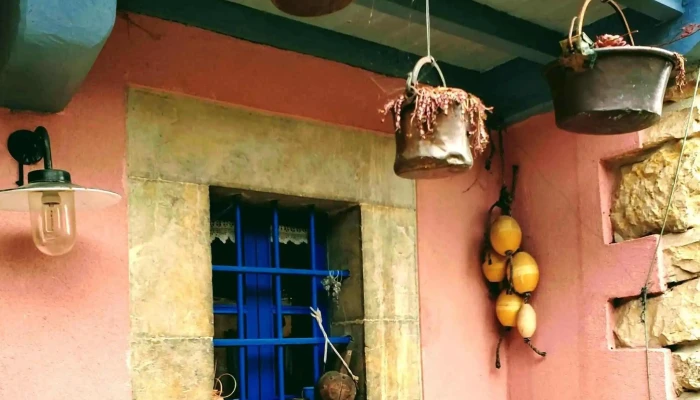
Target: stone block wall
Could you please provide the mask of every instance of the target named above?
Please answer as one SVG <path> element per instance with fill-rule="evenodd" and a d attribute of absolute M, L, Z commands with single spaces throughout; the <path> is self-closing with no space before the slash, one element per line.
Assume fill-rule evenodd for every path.
<path fill-rule="evenodd" d="M 128 179 L 129 232 L 130 318 L 131 322 L 130 357 L 133 396 L 134 400 L 181 399 L 204 399 L 211 396 L 211 383 L 214 379 L 212 338 L 213 334 L 211 253 L 209 249 L 209 195 L 207 186 L 192 184 L 142 179 L 133 176 Z"/>
<path fill-rule="evenodd" d="M 619 170 L 619 178 L 612 202 L 611 219 L 615 241 L 620 242 L 660 233 L 677 166 L 680 159 L 680 169 L 676 190 L 670 206 L 665 235 L 661 238 L 659 280 L 670 286 L 663 293 L 650 297 L 647 306 L 648 338 L 650 348 L 671 348 L 675 375 L 674 384 L 676 394 L 685 399 L 700 399 L 700 184 L 700 99 L 691 111 L 692 99 L 685 99 L 666 108 L 661 123 L 640 133 L 641 149 L 628 157 Z M 614 332 L 617 346 L 623 348 L 643 348 L 645 344 L 644 324 L 641 319 L 642 304 L 638 298 L 624 302 L 614 310 Z M 681 160 L 682 137 L 689 120 L 689 138 Z"/>

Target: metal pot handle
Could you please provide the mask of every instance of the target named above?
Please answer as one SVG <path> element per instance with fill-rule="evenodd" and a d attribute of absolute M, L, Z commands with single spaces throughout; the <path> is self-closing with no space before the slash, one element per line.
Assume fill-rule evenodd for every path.
<path fill-rule="evenodd" d="M 418 83 L 418 76 L 420 71 L 425 64 L 430 64 L 436 68 L 440 77 L 442 84 L 442 86 L 447 87 L 445 79 L 443 74 L 437 62 L 434 57 L 430 56 L 425 56 L 418 60 L 414 67 L 413 71 L 409 75 L 406 84 L 406 92 L 409 97 L 413 97 L 415 94 L 415 89 Z"/>
<path fill-rule="evenodd" d="M 577 21 L 578 22 L 576 35 L 579 36 L 581 35 L 583 31 L 584 19 L 587 8 L 591 0 L 585 0 L 578 16 L 572 19 L 571 28 L 569 31 L 569 35 L 568 39 L 570 48 L 574 50 L 573 39 L 573 29 Z M 628 22 L 621 7 L 613 0 L 599 0 L 603 3 L 609 3 L 621 18 L 624 24 L 627 31 L 631 45 L 635 46 L 633 35 Z"/>

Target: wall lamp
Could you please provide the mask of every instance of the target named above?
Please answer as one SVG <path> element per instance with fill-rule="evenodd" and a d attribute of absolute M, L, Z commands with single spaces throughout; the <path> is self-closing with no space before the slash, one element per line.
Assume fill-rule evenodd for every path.
<path fill-rule="evenodd" d="M 72 183 L 70 173 L 63 170 L 53 169 L 49 136 L 47 130 L 40 126 L 35 131 L 21 130 L 13 132 L 8 138 L 7 147 L 10 154 L 18 162 L 19 178 L 16 183 L 19 187 L 0 191 L 0 210 L 29 212 L 33 239 L 36 246 L 42 253 L 53 256 L 65 254 L 74 247 L 76 236 L 75 210 L 94 210 L 109 207 L 119 202 L 121 198 L 119 194 L 104 190 L 83 187 Z M 36 164 L 43 159 L 45 168 L 28 172 L 28 182 L 24 184 L 24 166 Z"/>

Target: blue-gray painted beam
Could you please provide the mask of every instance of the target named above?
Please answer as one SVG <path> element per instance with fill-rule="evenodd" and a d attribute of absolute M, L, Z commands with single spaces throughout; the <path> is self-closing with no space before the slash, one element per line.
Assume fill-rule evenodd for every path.
<path fill-rule="evenodd" d="M 700 0 L 687 0 L 685 4 L 684 12 L 682 16 L 673 20 L 655 26 L 651 29 L 640 31 L 639 35 L 645 43 L 656 45 L 668 43 L 672 41 L 679 36 L 686 25 L 700 23 Z M 681 40 L 679 40 L 664 46 L 668 50 L 683 54 L 691 62 L 700 60 L 700 32 Z"/>
<path fill-rule="evenodd" d="M 494 115 L 493 122 L 503 122 L 507 123 L 512 122 L 511 116 L 540 105 L 551 101 L 550 93 L 543 75 L 543 66 L 528 60 L 520 59 L 515 59 L 499 66 L 484 74 L 483 81 L 488 83 L 490 89 L 483 100 L 490 106 L 494 107 Z"/>
<path fill-rule="evenodd" d="M 562 34 L 508 14 L 471 0 L 443 0 L 430 2 L 431 29 L 460 37 L 509 54 L 542 64 L 549 62 L 559 55 L 559 42 L 562 38 Z M 356 0 L 357 4 L 418 24 L 424 24 L 425 14 L 425 0 Z"/>
<path fill-rule="evenodd" d="M 622 5 L 651 17 L 659 21 L 669 21 L 679 17 L 684 13 L 684 9 L 683 0 L 618 0 Z"/>

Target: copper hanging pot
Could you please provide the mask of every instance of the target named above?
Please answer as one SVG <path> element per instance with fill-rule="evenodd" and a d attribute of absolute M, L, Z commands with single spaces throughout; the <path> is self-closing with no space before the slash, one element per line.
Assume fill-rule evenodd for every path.
<path fill-rule="evenodd" d="M 441 112 L 437 116 L 433 131 L 428 134 L 422 132 L 419 124 L 413 123 L 413 113 L 415 109 L 415 94 L 413 90 L 418 84 L 417 79 L 420 69 L 427 64 L 431 64 L 436 67 L 440 75 L 444 86 L 446 86 L 442 73 L 433 57 L 422 57 L 415 66 L 407 81 L 406 97 L 412 99 L 404 104 L 400 113 L 400 129 L 395 133 L 396 149 L 396 156 L 394 166 L 395 173 L 401 177 L 411 179 L 431 179 L 442 178 L 465 172 L 473 166 L 473 157 L 470 149 L 468 136 L 469 128 L 469 119 L 463 117 L 465 111 L 460 104 L 450 104 L 450 108 L 447 113 Z"/>
<path fill-rule="evenodd" d="M 341 10 L 348 6 L 354 0 L 272 0 L 272 3 L 280 10 L 291 15 L 301 17 L 316 17 L 330 14 Z"/>
<path fill-rule="evenodd" d="M 660 121 L 664 96 L 676 57 L 674 53 L 663 49 L 635 45 L 633 36 L 621 7 L 612 0 L 603 0 L 611 5 L 620 16 L 625 25 L 631 46 L 596 48 L 592 47 L 582 31 L 586 9 L 591 0 L 585 0 L 579 15 L 573 19 L 568 39 L 568 55 L 546 66 L 545 74 L 550 87 L 554 105 L 556 124 L 561 129 L 577 133 L 600 134 L 604 135 L 628 133 L 648 128 Z M 574 36 L 574 26 L 577 22 L 577 30 Z"/>

